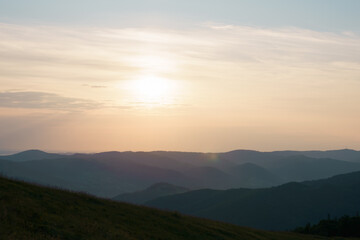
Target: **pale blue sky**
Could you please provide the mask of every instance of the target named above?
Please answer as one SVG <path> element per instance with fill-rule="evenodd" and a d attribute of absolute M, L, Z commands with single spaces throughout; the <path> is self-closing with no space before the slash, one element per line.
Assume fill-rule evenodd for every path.
<path fill-rule="evenodd" d="M 323 31 L 349 31 L 360 32 L 360 0 L 354 0 L 226 0 L 198 0 L 194 1 L 162 0 L 78 0 L 63 0 L 59 1 L 51 0 L 0 0 L 0 21 L 8 23 L 24 23 L 105 26 L 127 26 L 131 27 L 146 26 L 187 27 L 199 23 L 206 22 L 267 27 L 295 27 Z"/>

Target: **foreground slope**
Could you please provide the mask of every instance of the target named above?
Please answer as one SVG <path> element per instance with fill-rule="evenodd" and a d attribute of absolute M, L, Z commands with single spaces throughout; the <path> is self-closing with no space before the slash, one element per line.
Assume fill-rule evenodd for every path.
<path fill-rule="evenodd" d="M 11 239 L 108 239 L 191 239 L 228 239 L 257 240 L 277 239 L 296 240 L 327 239 L 320 237 L 307 236 L 291 233 L 281 233 L 261 231 L 208 220 L 185 216 L 175 213 L 168 212 L 95 198 L 84 194 L 76 193 L 36 186 L 16 181 L 0 178 L 0 239 L 4 240 Z"/>
<path fill-rule="evenodd" d="M 240 225 L 264 229 L 275 230 L 280 230 L 293 229 L 298 226 L 303 226 L 309 222 L 313 223 L 327 217 L 328 213 L 332 216 L 341 216 L 345 214 L 352 215 L 360 210 L 360 172 L 354 172 L 333 177 L 328 179 L 298 183 L 293 182 L 276 187 L 263 189 L 245 189 L 213 190 L 207 189 L 194 191 L 163 197 L 147 202 L 146 205 L 158 208 L 178 211 L 186 214 L 218 220 Z"/>

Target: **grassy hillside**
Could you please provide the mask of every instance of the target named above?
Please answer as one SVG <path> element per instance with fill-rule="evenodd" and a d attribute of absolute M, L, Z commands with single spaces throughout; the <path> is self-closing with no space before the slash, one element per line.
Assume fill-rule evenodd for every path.
<path fill-rule="evenodd" d="M 166 212 L 138 206 L 95 198 L 84 194 L 76 193 L 36 186 L 16 181 L 0 178 L 0 239 L 4 240 L 13 239 L 19 240 L 44 239 L 105 239 L 109 240 L 114 239 L 160 239 L 214 239 L 218 240 L 223 239 L 262 240 L 273 239 L 300 240 L 327 239 L 325 238 L 301 235 L 293 233 L 282 233 L 261 231 L 208 220 L 185 216 L 176 213 Z"/>

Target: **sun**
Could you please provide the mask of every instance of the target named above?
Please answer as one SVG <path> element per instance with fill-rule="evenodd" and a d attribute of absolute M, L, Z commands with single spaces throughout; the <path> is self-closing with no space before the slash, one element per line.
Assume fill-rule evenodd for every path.
<path fill-rule="evenodd" d="M 142 76 L 135 80 L 131 81 L 130 85 L 130 89 L 136 101 L 146 105 L 163 105 L 172 103 L 173 95 L 175 90 L 175 86 L 174 82 L 168 79 L 152 75 Z"/>

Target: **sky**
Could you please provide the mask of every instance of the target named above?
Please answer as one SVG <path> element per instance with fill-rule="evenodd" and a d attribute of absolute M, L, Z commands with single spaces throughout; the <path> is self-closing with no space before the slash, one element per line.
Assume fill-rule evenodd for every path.
<path fill-rule="evenodd" d="M 27 0 L 0 1 L 0 151 L 17 151 L 32 149 L 61 152 L 74 152 L 175 150 L 181 151 L 221 152 L 236 149 L 273 150 L 360 149 L 360 14 L 360 0 L 203 0 L 191 1 L 161 0 L 86 0 L 71 1 Z"/>

